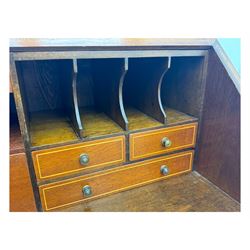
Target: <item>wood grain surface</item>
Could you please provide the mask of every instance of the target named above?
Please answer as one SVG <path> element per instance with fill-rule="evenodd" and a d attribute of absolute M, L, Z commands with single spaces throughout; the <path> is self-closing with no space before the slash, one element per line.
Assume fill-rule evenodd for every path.
<path fill-rule="evenodd" d="M 80 177 L 59 182 L 40 186 L 40 193 L 44 210 L 47 211 L 68 205 L 72 205 L 83 201 L 122 191 L 127 189 L 143 185 L 179 174 L 191 171 L 193 158 L 193 150 L 181 153 L 146 161 L 139 163 L 133 164 L 110 171 L 104 171 L 93 176 L 89 177 Z M 86 197 L 82 194 L 82 189 L 85 185 L 89 185 L 92 190 L 92 196 Z M 160 169 L 162 165 L 167 165 L 169 169 L 169 174 L 166 176 L 162 175 Z"/>
<path fill-rule="evenodd" d="M 58 209 L 57 211 L 64 212 L 240 212 L 240 204 L 197 173 L 197 172 L 190 173 L 178 176 L 134 189 L 122 192 L 96 200 L 88 201 L 65 208 Z"/>
<path fill-rule="evenodd" d="M 178 110 L 180 111 L 198 118 L 200 118 L 201 114 L 203 98 L 204 94 L 204 87 L 205 83 L 202 79 L 205 77 L 204 66 L 205 61 L 204 57 L 176 57 L 171 59 L 171 65 L 169 70 L 164 78 L 162 85 L 162 89 L 161 94 L 163 104 L 167 107 Z"/>
<path fill-rule="evenodd" d="M 78 71 L 77 66 L 77 60 L 73 59 L 75 60 L 61 60 L 60 67 L 60 78 L 62 93 L 64 111 L 69 119 L 74 130 L 81 139 L 82 137 L 83 127 L 81 121 L 79 111 L 79 109 L 77 91 L 77 75 Z"/>
<path fill-rule="evenodd" d="M 36 211 L 36 207 L 35 202 L 32 186 L 28 169 L 25 153 L 21 153 L 17 154 L 14 154 L 10 155 L 10 211 L 13 212 L 29 212 Z"/>
<path fill-rule="evenodd" d="M 168 107 L 164 107 L 165 112 L 167 116 L 167 125 L 170 126 L 177 125 L 185 123 L 190 123 L 199 121 L 197 120 L 199 119 L 195 117 L 179 111 Z"/>
<path fill-rule="evenodd" d="M 135 108 L 131 107 L 126 107 L 126 114 L 128 118 L 129 124 L 129 131 L 138 130 L 148 128 L 160 127 L 164 125 L 163 124 L 151 117 L 142 112 Z"/>
<path fill-rule="evenodd" d="M 71 146 L 66 146 L 36 151 L 33 151 L 32 154 L 36 174 L 38 181 L 57 177 L 61 177 L 69 174 L 83 172 L 88 169 L 97 169 L 104 166 L 110 166 L 120 164 L 125 161 L 125 140 L 124 136 L 119 136 L 106 139 L 98 140 L 76 144 Z M 89 162 L 84 166 L 80 164 L 80 154 L 87 154 L 89 158 Z"/>
<path fill-rule="evenodd" d="M 35 112 L 31 114 L 30 123 L 30 128 L 31 146 L 37 146 L 50 145 L 59 143 L 70 142 L 79 140 L 79 139 L 74 131 L 70 121 L 67 117 L 64 112 L 60 111 L 38 111 L 40 112 Z"/>
<path fill-rule="evenodd" d="M 235 199 L 240 201 L 240 94 L 223 66 L 215 52 L 212 49 L 209 54 L 207 79 L 204 103 L 203 112 L 200 130 L 200 136 L 198 142 L 197 160 L 195 162 L 196 170 L 201 174 L 230 195 Z"/>
<path fill-rule="evenodd" d="M 162 99 L 166 109 L 162 111 L 166 113 L 174 109 L 198 118 L 200 127 L 198 145 L 196 151 L 195 169 L 220 188 L 240 202 L 240 95 L 232 80 L 215 51 L 211 49 L 212 43 L 207 40 L 195 45 L 194 41 L 173 41 L 161 39 L 155 40 L 142 39 L 136 40 L 130 39 L 76 40 L 67 46 L 64 40 L 59 41 L 42 39 L 17 39 L 12 42 L 11 51 L 23 51 L 10 54 L 12 84 L 20 122 L 20 126 L 28 156 L 29 168 L 33 183 L 36 183 L 30 152 L 30 141 L 33 146 L 49 146 L 64 143 L 76 143 L 80 141 L 75 132 L 74 123 L 65 108 L 63 95 L 61 94 L 60 63 L 53 66 L 50 59 L 86 59 L 91 57 L 100 58 L 107 57 L 112 58 L 133 57 L 132 61 L 147 61 L 146 57 L 151 57 L 150 61 L 158 57 L 162 60 L 173 56 L 170 70 L 164 79 L 162 89 Z M 159 107 L 155 110 L 155 81 L 163 76 L 164 71 L 156 72 L 160 67 L 155 68 L 153 63 L 145 73 L 141 69 L 136 70 L 133 79 L 136 83 L 136 96 L 130 95 L 131 90 L 128 91 L 126 104 L 131 104 L 143 112 L 138 116 L 134 116 L 130 132 L 137 132 L 137 128 L 142 130 L 160 127 L 164 122 L 160 116 Z M 99 123 L 90 118 L 87 140 L 99 136 L 110 136 L 124 131 L 112 120 L 115 120 L 124 128 L 124 124 L 121 124 L 120 119 L 116 120 L 117 108 L 113 108 L 109 116 L 113 119 L 97 114 Z M 171 138 L 174 144 L 164 152 L 159 150 L 160 144 L 156 134 L 152 140 L 145 139 L 143 132 L 139 132 L 143 135 L 141 141 L 129 145 L 133 160 L 182 149 L 182 147 L 174 147 L 176 142 Z M 176 125 L 180 123 L 191 122 L 189 117 L 186 121 L 183 115 L 167 118 L 166 126 Z M 69 165 L 62 167 L 59 163 L 61 157 L 54 157 L 59 165 L 55 168 L 46 167 L 46 171 L 50 171 L 54 174 L 67 172 Z M 48 111 L 58 113 L 49 117 L 38 116 L 37 122 L 33 112 Z M 181 134 L 180 144 L 189 139 L 192 132 L 187 135 Z M 17 145 L 20 138 L 17 134 L 11 140 L 12 145 Z M 55 206 L 56 200 L 51 191 L 51 207 Z M 183 145 L 183 147 L 194 147 L 195 143 Z M 207 208 L 223 210 L 223 206 Z M 32 59 L 44 59 L 47 61 L 28 61 Z M 18 153 L 20 149 L 16 147 L 13 152 Z M 142 82 L 149 82 L 146 87 Z M 67 70 L 68 78 L 72 77 Z M 15 179 L 22 175 L 17 174 Z M 154 69 L 153 75 L 150 69 Z M 52 160 L 48 158 L 48 164 Z M 66 165 L 69 159 L 65 159 Z M 137 57 L 144 57 L 142 60 Z M 143 72 L 143 77 L 139 76 Z M 97 97 L 93 96 L 93 101 Z M 23 164 L 22 159 L 19 164 Z M 101 196 L 103 191 L 99 191 Z"/>
<path fill-rule="evenodd" d="M 124 131 L 119 125 L 103 112 L 102 111 L 98 111 L 93 107 L 90 107 L 86 108 L 81 108 L 80 110 L 81 118 L 84 124 L 84 134 L 85 138 L 93 138 L 99 136 L 101 136 L 108 135 L 125 132 Z"/>
<path fill-rule="evenodd" d="M 39 112 L 31 113 L 30 128 L 31 141 L 33 147 L 43 147 L 68 143 L 76 143 L 80 141 L 73 129 L 69 120 L 62 111 L 43 111 Z M 125 133 L 123 129 L 103 112 L 98 112 L 93 108 L 80 108 L 81 117 L 84 117 L 84 121 L 85 139 L 94 139 L 99 137 Z M 162 127 L 164 125 L 157 121 L 136 109 L 132 108 L 128 108 L 126 113 L 127 113 L 129 121 L 129 132 Z M 170 108 L 164 108 L 168 117 L 167 126 L 177 125 L 197 121 L 195 117 L 190 116 L 186 114 Z"/>
<path fill-rule="evenodd" d="M 163 109 L 161 101 L 161 97 L 160 93 L 162 80 L 168 69 L 169 65 L 169 58 L 159 58 L 130 58 L 128 61 L 128 71 L 125 77 L 124 82 L 123 91 L 125 111 L 126 113 L 126 106 L 131 106 L 137 109 L 158 121 L 165 124 L 166 120 L 166 115 Z"/>
<path fill-rule="evenodd" d="M 161 49 L 207 49 L 211 47 L 214 43 L 216 39 L 203 39 L 198 38 L 194 39 L 180 38 L 119 38 L 91 39 L 71 39 L 60 39 L 22 38 L 16 39 L 10 39 L 10 51 L 45 51 L 78 50 L 100 50 L 111 49 L 115 50 L 123 48 L 130 49 L 156 49 L 154 48 Z"/>
<path fill-rule="evenodd" d="M 128 128 L 128 122 L 126 116 L 124 112 L 122 96 L 123 82 L 128 70 L 128 66 L 127 59 L 100 59 L 98 60 L 92 60 L 92 70 L 94 81 L 94 89 L 95 101 L 97 109 L 98 110 L 102 111 L 106 114 L 115 122 L 126 131 Z"/>
<path fill-rule="evenodd" d="M 162 127 L 167 125 L 168 126 L 179 125 L 185 123 L 189 123 L 197 121 L 198 119 L 194 117 L 181 112 L 164 106 L 164 110 L 167 116 L 167 121 L 166 125 L 163 124 L 159 122 L 151 117 L 132 107 L 127 107 L 126 109 L 126 113 L 129 120 L 129 131 L 133 132 L 133 131 L 145 129 L 156 128 Z"/>
<path fill-rule="evenodd" d="M 182 149 L 194 147 L 196 142 L 197 123 L 192 123 L 192 124 L 176 126 L 168 128 L 153 130 L 146 132 L 142 132 L 130 134 L 129 137 L 130 159 L 131 161 L 158 155 L 171 152 Z M 168 147 L 164 147 L 162 144 L 162 140 L 165 136 L 170 140 L 172 144 Z"/>
<path fill-rule="evenodd" d="M 22 138 L 21 135 L 20 129 L 18 124 L 14 123 L 15 124 L 11 124 L 10 129 L 10 154 L 24 153 L 23 152 L 25 151 Z"/>

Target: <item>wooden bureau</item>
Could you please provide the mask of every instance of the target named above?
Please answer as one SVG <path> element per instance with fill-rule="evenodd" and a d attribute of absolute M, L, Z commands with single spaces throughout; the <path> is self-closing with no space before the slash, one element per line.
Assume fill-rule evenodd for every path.
<path fill-rule="evenodd" d="M 210 121 L 203 123 L 209 108 L 206 96 L 210 74 L 208 75 L 211 65 L 210 58 L 213 53 L 211 47 L 174 47 L 168 46 L 101 48 L 92 49 L 79 47 L 63 47 L 58 50 L 52 47 L 42 49 L 18 48 L 13 46 L 10 53 L 10 66 L 13 91 L 28 164 L 37 208 L 40 211 L 55 211 L 109 195 L 186 173 L 209 166 L 212 156 L 204 163 L 203 158 L 206 153 L 206 144 L 203 140 L 204 128 Z M 235 189 L 231 189 L 225 184 L 226 190 L 233 193 Z M 214 145 L 215 150 L 219 150 L 218 146 Z"/>

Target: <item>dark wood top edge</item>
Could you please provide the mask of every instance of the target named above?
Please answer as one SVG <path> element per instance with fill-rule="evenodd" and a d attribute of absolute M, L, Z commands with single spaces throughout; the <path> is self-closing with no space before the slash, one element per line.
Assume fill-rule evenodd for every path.
<path fill-rule="evenodd" d="M 177 50 L 175 49 L 182 50 L 207 50 L 211 48 L 213 46 L 208 46 L 198 45 L 194 46 L 194 45 L 190 46 L 186 45 L 187 46 L 170 46 L 164 45 L 166 46 L 160 46 L 156 45 L 154 46 L 118 46 L 100 46 L 96 47 L 92 46 L 81 47 L 67 46 L 58 47 L 54 46 L 44 47 L 10 47 L 10 52 L 47 52 L 52 51 L 56 52 L 67 51 L 114 51 L 124 50 L 126 51 L 141 50 Z"/>
<path fill-rule="evenodd" d="M 172 49 L 177 48 L 182 49 L 195 48 L 205 48 L 207 49 L 213 45 L 215 39 L 205 39 L 201 38 L 191 39 L 185 39 L 163 38 L 152 38 L 154 39 L 146 38 L 118 38 L 114 39 L 110 38 L 104 39 L 87 39 L 89 38 L 81 39 L 75 39 L 77 38 L 69 39 L 56 39 L 15 38 L 11 38 L 9 43 L 11 52 L 32 51 L 46 51 L 51 50 L 55 51 L 72 50 L 99 50 L 110 49 L 115 50 L 123 48 L 130 50 L 141 48 L 146 49 L 158 48 L 167 49 L 165 48 Z"/>

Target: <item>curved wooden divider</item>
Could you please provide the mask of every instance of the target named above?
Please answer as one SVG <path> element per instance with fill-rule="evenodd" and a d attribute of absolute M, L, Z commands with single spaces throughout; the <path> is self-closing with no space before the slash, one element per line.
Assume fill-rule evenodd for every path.
<path fill-rule="evenodd" d="M 151 117 L 160 122 L 166 125 L 166 114 L 163 108 L 161 100 L 161 88 L 162 80 L 164 76 L 168 70 L 170 66 L 170 58 L 129 58 L 129 70 L 124 83 L 124 101 L 128 106 L 132 106 Z"/>
<path fill-rule="evenodd" d="M 119 87 L 119 105 L 120 109 L 124 122 L 124 126 L 122 126 L 127 132 L 128 128 L 128 119 L 125 112 L 123 98 L 123 86 L 125 77 L 128 71 L 128 58 L 125 58 L 124 63 L 124 69 L 122 74 L 120 78 Z"/>
<path fill-rule="evenodd" d="M 77 135 L 81 138 L 83 137 L 83 128 L 81 120 L 78 106 L 77 95 L 77 91 L 76 87 L 77 81 L 77 71 L 78 73 L 77 66 L 77 62 L 74 58 L 69 68 L 69 65 L 65 65 L 64 72 L 62 72 L 63 76 L 64 76 L 62 80 L 64 81 L 64 102 L 66 107 L 66 111 L 71 121 L 73 128 Z M 68 71 L 67 75 L 64 73 Z"/>

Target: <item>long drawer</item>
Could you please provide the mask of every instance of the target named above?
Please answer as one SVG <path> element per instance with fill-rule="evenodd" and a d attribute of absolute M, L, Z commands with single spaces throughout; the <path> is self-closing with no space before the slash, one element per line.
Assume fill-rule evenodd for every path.
<path fill-rule="evenodd" d="M 141 159 L 171 152 L 182 149 L 186 149 L 191 148 L 195 146 L 197 130 L 197 123 L 189 124 L 167 128 L 154 130 L 150 131 L 131 134 L 129 138 L 130 154 L 130 161 Z"/>
<path fill-rule="evenodd" d="M 191 171 L 193 158 L 193 150 L 180 153 L 136 163 L 116 168 L 113 170 L 106 171 L 93 175 L 74 178 L 54 183 L 43 185 L 39 187 L 43 210 L 48 211 L 96 198 L 100 197 L 143 185 L 179 174 Z"/>
<path fill-rule="evenodd" d="M 125 161 L 125 136 L 119 136 L 111 138 L 98 140 L 89 142 L 85 142 L 74 145 L 59 147 L 51 149 L 41 150 L 32 152 L 32 154 L 36 175 L 38 180 L 44 180 L 52 178 L 64 176 L 70 174 L 79 172 L 83 172 L 88 169 L 94 168 L 98 168 L 111 165 L 116 165 Z"/>

